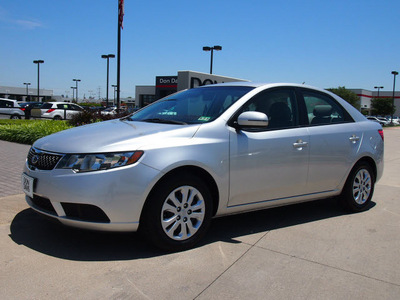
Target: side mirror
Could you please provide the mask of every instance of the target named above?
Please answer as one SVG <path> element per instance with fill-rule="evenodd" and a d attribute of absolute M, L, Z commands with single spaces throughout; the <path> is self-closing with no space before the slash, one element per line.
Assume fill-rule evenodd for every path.
<path fill-rule="evenodd" d="M 237 123 L 238 127 L 249 127 L 264 128 L 268 127 L 269 123 L 267 115 L 263 113 L 254 111 L 248 111 L 242 113 L 238 116 Z"/>

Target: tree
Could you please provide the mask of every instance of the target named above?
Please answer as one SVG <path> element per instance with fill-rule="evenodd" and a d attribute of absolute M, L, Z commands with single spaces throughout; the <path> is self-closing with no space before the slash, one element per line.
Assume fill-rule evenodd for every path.
<path fill-rule="evenodd" d="M 383 98 L 385 99 L 379 98 L 373 98 L 371 101 L 371 111 L 372 115 L 379 115 L 384 116 L 391 115 L 395 112 L 395 108 L 392 105 L 392 98 Z"/>
<path fill-rule="evenodd" d="M 335 94 L 345 100 L 358 110 L 360 110 L 361 106 L 360 99 L 355 93 L 345 88 L 344 86 L 342 87 L 339 86 L 338 88 L 334 88 L 326 89 L 329 91 Z"/>

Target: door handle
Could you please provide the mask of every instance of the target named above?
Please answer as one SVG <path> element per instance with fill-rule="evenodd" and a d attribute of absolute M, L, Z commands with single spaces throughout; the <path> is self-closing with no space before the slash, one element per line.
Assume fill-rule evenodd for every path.
<path fill-rule="evenodd" d="M 353 144 L 354 142 L 354 144 L 360 140 L 360 137 L 356 136 L 357 135 L 352 135 L 349 139 Z"/>
<path fill-rule="evenodd" d="M 294 144 L 293 142 L 293 147 L 299 150 L 301 150 L 308 145 L 308 142 L 304 142 L 300 139 L 301 140 L 297 140 Z"/>

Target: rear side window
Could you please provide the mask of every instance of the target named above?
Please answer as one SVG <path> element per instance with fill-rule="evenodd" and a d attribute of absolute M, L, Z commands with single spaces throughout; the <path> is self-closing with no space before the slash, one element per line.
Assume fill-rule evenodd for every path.
<path fill-rule="evenodd" d="M 350 121 L 348 115 L 342 107 L 335 101 L 330 97 L 321 93 L 310 91 L 302 91 L 302 92 L 306 107 L 309 125 L 322 125 L 342 123 Z"/>
<path fill-rule="evenodd" d="M 69 109 L 69 105 L 67 104 L 57 104 L 57 108 L 60 109 Z"/>

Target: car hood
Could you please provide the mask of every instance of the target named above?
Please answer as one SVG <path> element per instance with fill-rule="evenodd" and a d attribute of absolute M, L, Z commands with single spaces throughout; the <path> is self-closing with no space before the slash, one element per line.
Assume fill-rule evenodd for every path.
<path fill-rule="evenodd" d="M 78 127 L 56 133 L 46 137 L 42 138 L 35 142 L 33 146 L 39 149 L 52 152 L 63 153 L 95 153 L 139 150 L 146 145 L 154 142 L 158 142 L 162 139 L 170 139 L 183 138 L 188 139 L 192 137 L 198 129 L 200 125 L 178 125 L 114 120 L 104 122 Z"/>

